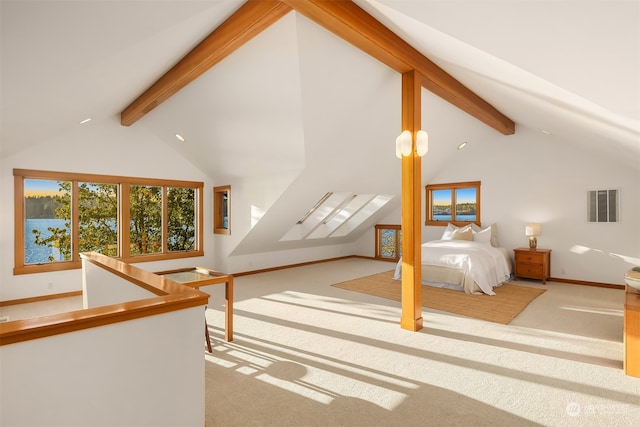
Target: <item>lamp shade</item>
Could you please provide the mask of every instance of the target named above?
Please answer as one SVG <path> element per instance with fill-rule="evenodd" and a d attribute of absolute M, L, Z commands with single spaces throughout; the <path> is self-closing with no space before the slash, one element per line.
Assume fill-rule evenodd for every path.
<path fill-rule="evenodd" d="M 400 141 L 400 137 L 399 135 L 396 139 L 395 148 L 395 152 L 396 156 L 398 159 L 402 159 L 402 154 Z"/>
<path fill-rule="evenodd" d="M 413 146 L 412 135 L 409 130 L 404 130 L 398 137 L 396 140 L 396 155 L 398 158 L 402 158 L 402 156 L 409 156 L 412 151 Z"/>
<path fill-rule="evenodd" d="M 408 130 L 404 130 L 396 139 L 396 156 L 401 159 L 402 157 L 411 155 L 413 148 L 413 141 L 412 132 Z M 428 151 L 428 136 L 427 132 L 423 130 L 419 130 L 416 135 L 416 154 L 420 157 L 424 156 Z"/>
<path fill-rule="evenodd" d="M 428 151 L 428 134 L 427 132 L 423 130 L 419 130 L 417 133 L 416 148 L 417 155 L 420 157 L 424 156 Z"/>
<path fill-rule="evenodd" d="M 537 223 L 530 223 L 525 226 L 525 235 L 528 236 L 537 236 L 541 235 L 541 225 Z"/>

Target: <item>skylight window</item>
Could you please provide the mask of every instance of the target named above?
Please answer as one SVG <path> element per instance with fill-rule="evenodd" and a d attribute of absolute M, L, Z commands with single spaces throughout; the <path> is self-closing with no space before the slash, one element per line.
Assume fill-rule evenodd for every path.
<path fill-rule="evenodd" d="M 372 194 L 360 195 L 346 192 L 340 193 L 327 192 L 281 239 L 281 241 L 289 241 L 335 237 L 344 237 L 354 230 L 389 201 L 392 197 Z"/>
<path fill-rule="evenodd" d="M 307 212 L 301 219 L 297 221 L 297 224 L 301 224 L 310 216 L 333 194 L 332 192 L 328 192 L 308 211 Z"/>

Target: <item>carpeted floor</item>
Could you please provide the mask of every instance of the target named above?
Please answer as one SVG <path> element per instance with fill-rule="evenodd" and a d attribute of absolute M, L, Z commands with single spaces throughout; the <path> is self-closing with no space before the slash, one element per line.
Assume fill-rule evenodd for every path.
<path fill-rule="evenodd" d="M 215 289 L 206 313 L 214 347 L 212 353 L 206 353 L 206 427 L 254 426 L 275 427 L 509 426 L 636 427 L 640 418 L 640 379 L 623 375 L 622 364 L 622 315 L 623 291 L 550 282 L 545 286 L 533 281 L 519 280 L 517 285 L 547 289 L 507 325 L 479 320 L 428 308 L 423 309 L 424 328 L 414 333 L 400 328 L 400 305 L 396 301 L 341 289 L 329 285 L 390 270 L 387 262 L 362 259 L 349 259 L 240 277 L 235 279 L 234 341 L 224 342 L 224 288 Z"/>
<path fill-rule="evenodd" d="M 512 284 L 504 284 L 494 290 L 497 295 L 472 295 L 459 291 L 429 286 L 422 286 L 422 306 L 478 319 L 504 324 L 509 324 L 530 303 L 545 291 L 545 289 L 535 288 Z M 401 281 L 393 279 L 394 270 L 386 272 L 379 273 L 331 285 L 339 288 L 398 301 L 401 301 Z"/>

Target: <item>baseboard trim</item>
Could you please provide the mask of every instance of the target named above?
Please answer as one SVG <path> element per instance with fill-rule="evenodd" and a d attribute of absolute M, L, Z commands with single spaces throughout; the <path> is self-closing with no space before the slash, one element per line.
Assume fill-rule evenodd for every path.
<path fill-rule="evenodd" d="M 234 273 L 233 274 L 234 277 L 237 277 L 255 274 L 273 271 L 304 266 L 322 263 L 345 259 L 354 258 L 375 259 L 375 258 L 366 256 L 356 255 L 348 255 L 339 257 L 324 259 L 292 264 L 261 269 Z"/>
<path fill-rule="evenodd" d="M 572 284 L 588 286 L 601 287 L 606 288 L 619 289 L 624 290 L 626 285 L 620 284 L 612 284 L 606 283 L 585 281 L 572 279 L 566 279 L 551 277 L 547 280 L 556 282 Z"/>
<path fill-rule="evenodd" d="M 25 298 L 12 300 L 0 301 L 0 307 L 14 305 L 44 301 L 53 299 L 70 297 L 75 296 L 81 296 L 83 291 L 73 291 L 64 293 L 54 294 L 32 297 Z"/>

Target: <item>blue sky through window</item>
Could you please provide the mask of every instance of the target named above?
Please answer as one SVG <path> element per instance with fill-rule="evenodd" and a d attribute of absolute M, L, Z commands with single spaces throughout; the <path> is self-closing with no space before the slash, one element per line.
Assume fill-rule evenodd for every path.
<path fill-rule="evenodd" d="M 476 188 L 463 188 L 456 190 L 456 203 L 476 203 Z"/>
<path fill-rule="evenodd" d="M 60 195 L 58 181 L 51 180 L 24 179 L 24 194 L 26 197 L 37 196 L 53 196 Z"/>

